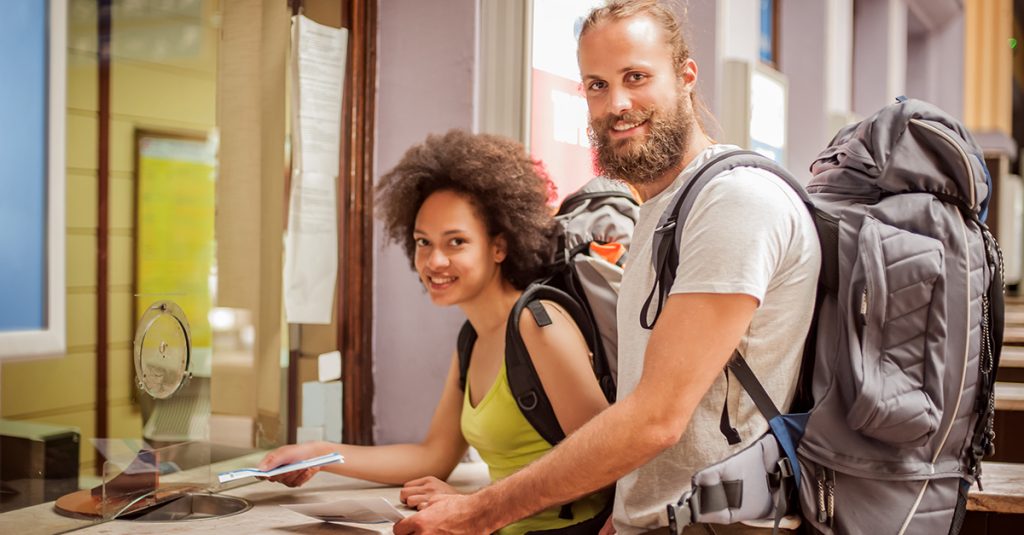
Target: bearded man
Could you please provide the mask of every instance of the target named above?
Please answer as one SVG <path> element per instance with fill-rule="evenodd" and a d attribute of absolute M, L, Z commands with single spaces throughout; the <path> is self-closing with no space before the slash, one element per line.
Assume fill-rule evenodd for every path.
<path fill-rule="evenodd" d="M 794 394 L 803 345 L 813 311 L 821 255 L 813 222 L 796 193 L 775 175 L 759 169 L 740 167 L 720 174 L 699 193 L 681 234 L 679 267 L 670 294 L 652 331 L 641 327 L 642 304 L 656 283 L 651 257 L 654 228 L 674 195 L 703 163 L 734 147 L 712 143 L 698 119 L 697 70 L 673 12 L 654 0 L 616 0 L 591 12 L 580 33 L 578 59 L 591 119 L 591 138 L 602 173 L 633 185 L 643 200 L 618 301 L 619 359 L 618 402 L 581 427 L 547 455 L 515 474 L 469 496 L 438 495 L 425 502 L 425 509 L 397 524 L 394 533 L 489 533 L 513 521 L 550 506 L 571 501 L 617 481 L 613 525 L 606 525 L 602 533 L 668 533 L 667 504 L 677 501 L 695 471 L 722 460 L 751 444 L 768 430 L 767 423 L 740 387 L 729 388 L 725 367 L 735 350 L 741 352 L 777 406 L 788 407 Z M 694 524 L 683 533 L 771 533 L 770 522 L 761 526 Z M 730 446 L 719 425 L 726 410 L 741 439 Z"/>

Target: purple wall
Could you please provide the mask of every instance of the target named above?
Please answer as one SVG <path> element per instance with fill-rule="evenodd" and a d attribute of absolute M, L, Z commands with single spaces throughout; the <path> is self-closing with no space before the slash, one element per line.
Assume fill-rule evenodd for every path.
<path fill-rule="evenodd" d="M 453 128 L 473 129 L 473 119 L 478 7 L 476 0 L 381 0 L 379 16 L 379 81 L 377 107 L 376 174 L 380 176 L 392 168 L 411 145 L 421 142 L 427 134 L 443 132 Z M 431 304 L 410 268 L 404 253 L 395 245 L 383 245 L 384 238 L 379 221 L 375 228 L 374 366 L 375 398 L 374 402 L 375 438 L 377 444 L 419 441 L 425 436 L 449 366 L 459 326 L 464 318 L 458 308 L 439 309 Z"/>

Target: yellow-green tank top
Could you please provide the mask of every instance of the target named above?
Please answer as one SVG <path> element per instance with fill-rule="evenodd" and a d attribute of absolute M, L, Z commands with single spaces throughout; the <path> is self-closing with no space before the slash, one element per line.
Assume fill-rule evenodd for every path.
<path fill-rule="evenodd" d="M 476 449 L 488 467 L 492 482 L 505 478 L 550 451 L 552 446 L 542 438 L 520 411 L 508 384 L 505 365 L 503 363 L 492 387 L 475 407 L 471 406 L 470 387 L 467 379 L 461 418 L 461 430 L 467 442 Z M 571 520 L 559 518 L 560 507 L 553 507 L 501 529 L 498 533 L 502 535 L 519 535 L 530 531 L 554 529 L 581 522 L 597 515 L 607 503 L 608 494 L 599 492 L 576 501 L 572 507 L 573 516 Z"/>

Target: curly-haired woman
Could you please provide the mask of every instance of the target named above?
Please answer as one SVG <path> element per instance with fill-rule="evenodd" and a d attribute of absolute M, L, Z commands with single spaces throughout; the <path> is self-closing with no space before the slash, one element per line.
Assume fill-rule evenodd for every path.
<path fill-rule="evenodd" d="M 432 495 L 458 492 L 444 482 L 471 444 L 488 465 L 492 481 L 507 477 L 553 448 L 522 415 L 508 385 L 505 364 L 505 327 L 513 306 L 528 283 L 538 277 L 548 254 L 553 222 L 547 203 L 551 184 L 519 144 L 501 137 L 453 130 L 443 135 L 434 135 L 407 151 L 400 163 L 382 178 L 377 191 L 388 236 L 401 244 L 432 301 L 439 306 L 459 305 L 477 334 L 464 390 L 460 386 L 459 359 L 453 352 L 444 389 L 426 437 L 421 443 L 364 447 L 323 442 L 281 447 L 267 455 L 260 466 L 268 468 L 331 452 L 341 452 L 346 462 L 322 468 L 331 472 L 393 485 L 405 484 L 400 496 L 409 506 L 424 507 Z M 580 330 L 565 311 L 553 303 L 543 302 L 553 323 L 541 329 L 535 321 L 520 321 L 520 332 L 556 416 L 567 436 L 608 405 L 591 368 L 589 352 Z M 570 515 L 555 507 L 502 529 L 503 535 L 557 529 L 590 520 L 602 524 L 596 517 L 605 507 L 608 497 L 600 492 L 573 502 Z M 314 468 L 273 478 L 291 487 L 303 484 L 316 472 Z"/>

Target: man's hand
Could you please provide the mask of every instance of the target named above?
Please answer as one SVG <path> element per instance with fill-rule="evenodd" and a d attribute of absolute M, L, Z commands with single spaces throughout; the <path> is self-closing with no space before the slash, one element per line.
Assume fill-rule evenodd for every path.
<path fill-rule="evenodd" d="M 460 492 L 446 483 L 433 476 L 428 476 L 406 482 L 400 493 L 400 498 L 403 503 L 412 508 L 421 509 L 425 508 L 430 498 L 440 495 L 445 495 L 460 494 Z"/>
<path fill-rule="evenodd" d="M 613 523 L 613 516 L 609 515 L 604 525 L 600 530 L 598 535 L 614 535 L 617 533 Z"/>
<path fill-rule="evenodd" d="M 425 502 L 421 511 L 395 524 L 393 532 L 397 535 L 441 534 L 446 535 L 474 535 L 493 532 L 496 528 L 483 524 L 482 519 L 471 495 L 451 494 L 435 494 Z"/>

